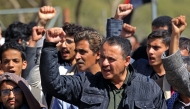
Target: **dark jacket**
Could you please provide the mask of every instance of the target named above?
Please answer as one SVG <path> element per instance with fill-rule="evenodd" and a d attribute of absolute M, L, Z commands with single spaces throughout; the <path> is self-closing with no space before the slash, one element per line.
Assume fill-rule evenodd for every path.
<path fill-rule="evenodd" d="M 58 60 L 58 50 L 54 47 L 47 47 L 45 41 L 42 51 L 40 63 L 40 70 L 42 85 L 43 90 L 48 93 L 51 94 L 56 97 L 69 103 L 71 103 L 77 106 L 81 109 L 105 109 L 108 107 L 109 101 L 109 91 L 110 89 L 107 84 L 101 73 L 97 73 L 96 75 L 92 75 L 91 73 L 83 73 L 77 76 L 60 76 L 58 68 L 59 67 Z M 122 101 L 123 109 L 137 109 L 141 108 L 146 109 L 166 109 L 166 104 L 164 98 L 163 93 L 157 84 L 151 79 L 135 72 L 131 65 L 129 65 L 130 76 L 126 87 L 124 90 L 123 97 Z"/>

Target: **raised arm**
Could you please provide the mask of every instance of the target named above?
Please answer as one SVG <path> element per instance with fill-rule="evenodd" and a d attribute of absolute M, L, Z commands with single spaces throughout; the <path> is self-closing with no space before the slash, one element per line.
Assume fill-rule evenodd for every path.
<path fill-rule="evenodd" d="M 36 64 L 36 50 L 37 52 L 36 44 L 38 40 L 40 40 L 45 32 L 45 31 L 44 27 L 36 26 L 35 25 L 32 29 L 32 35 L 30 37 L 29 44 L 26 48 L 25 53 L 26 51 L 26 58 L 28 65 L 27 63 L 27 67 L 22 73 L 22 77 L 26 79 L 28 78 L 29 73 L 31 70 Z"/>
<path fill-rule="evenodd" d="M 123 20 L 122 19 L 126 16 L 132 11 L 133 7 L 133 5 L 131 4 L 121 4 L 117 6 L 116 12 L 114 18 L 108 19 L 107 22 L 107 26 L 106 31 L 107 29 L 107 36 L 105 37 L 120 36 L 122 28 L 123 22 Z"/>
<path fill-rule="evenodd" d="M 166 73 L 166 77 L 168 81 L 168 82 L 174 89 L 180 93 L 181 93 L 190 97 L 190 74 L 187 70 L 187 69 L 184 64 L 182 59 L 181 56 L 179 49 L 179 39 L 181 34 L 185 29 L 187 25 L 186 21 L 186 17 L 184 16 L 178 16 L 180 17 L 173 18 L 172 21 L 172 32 L 170 45 L 169 52 L 169 56 L 165 57 L 164 56 L 162 60 Z"/>
<path fill-rule="evenodd" d="M 169 55 L 171 55 L 175 53 L 179 48 L 179 41 L 181 33 L 184 31 L 187 25 L 186 21 L 186 17 L 184 16 L 178 16 L 180 17 L 173 18 L 171 22 L 172 22 L 172 32 L 170 44 Z"/>
<path fill-rule="evenodd" d="M 40 26 L 44 26 L 45 27 L 48 21 L 53 18 L 56 14 L 56 12 L 55 8 L 54 8 L 51 6 L 43 6 L 43 8 L 42 6 L 38 12 L 38 17 L 39 17 L 37 25 Z"/>
<path fill-rule="evenodd" d="M 59 71 L 58 55 L 58 51 L 56 47 L 56 45 L 59 41 L 60 43 L 63 37 L 64 38 L 65 33 L 62 28 L 52 28 L 46 31 L 46 38 L 44 42 L 44 47 L 43 45 L 42 52 L 40 62 L 40 66 L 41 82 L 43 91 L 60 99 L 69 103 L 71 103 L 75 105 L 78 105 L 79 95 L 81 94 L 82 88 L 82 82 L 84 78 L 81 78 L 82 75 L 78 76 L 60 76 Z"/>

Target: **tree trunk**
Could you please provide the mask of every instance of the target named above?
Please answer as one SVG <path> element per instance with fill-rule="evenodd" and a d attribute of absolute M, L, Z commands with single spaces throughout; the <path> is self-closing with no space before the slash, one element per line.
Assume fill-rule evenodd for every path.
<path fill-rule="evenodd" d="M 9 1 L 15 9 L 20 9 L 21 8 L 19 2 L 16 0 L 9 0 Z M 25 18 L 23 14 L 21 13 L 19 14 L 18 15 L 18 20 L 21 22 L 25 23 Z"/>
<path fill-rule="evenodd" d="M 77 4 L 75 16 L 76 16 L 76 24 L 80 24 L 80 22 L 79 18 L 80 12 L 82 1 L 83 0 L 78 0 L 78 3 Z"/>

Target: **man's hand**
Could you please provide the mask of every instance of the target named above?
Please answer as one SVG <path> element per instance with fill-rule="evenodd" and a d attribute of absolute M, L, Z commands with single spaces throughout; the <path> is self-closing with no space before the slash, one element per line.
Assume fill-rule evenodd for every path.
<path fill-rule="evenodd" d="M 122 29 L 121 34 L 120 32 L 120 36 L 124 37 L 125 38 L 129 38 L 127 37 L 133 36 L 134 32 L 135 34 L 136 28 L 137 27 L 134 27 L 128 24 L 124 23 Z"/>
<path fill-rule="evenodd" d="M 49 28 L 51 29 L 47 30 L 46 35 L 46 41 L 51 42 L 57 43 L 61 41 L 61 39 L 67 34 L 62 30 L 64 29 L 57 27 L 53 27 L 55 28 Z"/>
<path fill-rule="evenodd" d="M 117 8 L 114 18 L 114 19 L 121 20 L 126 16 L 131 13 L 132 9 L 133 9 L 133 5 L 131 4 L 120 4 Z"/>
<path fill-rule="evenodd" d="M 43 8 L 42 6 L 38 12 L 38 16 L 40 20 L 49 20 L 53 18 L 56 14 L 56 12 L 55 8 L 54 8 L 51 6 L 43 6 Z"/>
<path fill-rule="evenodd" d="M 29 43 L 29 47 L 35 47 L 37 42 L 37 41 L 41 39 L 45 33 L 45 31 L 44 27 L 40 26 L 34 26 L 32 29 L 32 36 L 30 38 Z"/>
<path fill-rule="evenodd" d="M 45 30 L 44 27 L 40 26 L 34 26 L 32 29 L 32 37 L 31 37 L 33 41 L 37 41 L 36 42 L 41 39 L 44 34 L 45 34 Z"/>
<path fill-rule="evenodd" d="M 177 17 L 172 19 L 172 33 L 175 34 L 181 34 L 185 29 L 187 25 L 186 21 L 186 17 L 181 15 L 182 16 Z"/>
<path fill-rule="evenodd" d="M 172 19 L 171 24 L 172 22 L 172 31 L 170 45 L 169 51 L 169 55 L 171 55 L 175 53 L 176 53 L 179 48 L 179 41 L 181 33 L 184 31 L 187 25 L 186 21 L 186 17 L 181 15 L 182 16 L 177 17 Z"/>

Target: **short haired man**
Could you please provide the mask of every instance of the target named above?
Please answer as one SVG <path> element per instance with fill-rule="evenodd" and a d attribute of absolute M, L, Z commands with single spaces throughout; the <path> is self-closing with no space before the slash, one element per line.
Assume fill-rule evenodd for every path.
<path fill-rule="evenodd" d="M 27 66 L 26 57 L 25 53 L 23 52 L 24 50 L 22 46 L 16 42 L 7 42 L 0 48 L 1 52 L 0 57 L 2 69 L 4 72 L 8 72 L 18 74 L 16 75 L 22 76 L 22 69 L 23 71 L 26 67 Z"/>
<path fill-rule="evenodd" d="M 0 76 L 0 102 L 1 100 L 0 107 L 2 109 L 45 109 L 45 107 L 40 104 L 34 97 L 30 91 L 29 87 L 27 83 L 24 79 L 17 75 L 13 73 L 7 73 L 7 72 Z"/>
<path fill-rule="evenodd" d="M 143 108 L 147 107 L 150 108 L 165 109 L 166 107 L 165 101 L 162 95 L 163 94 L 161 90 L 155 82 L 149 78 L 146 77 L 135 72 L 129 63 L 130 59 L 129 53 L 130 55 L 131 47 L 130 43 L 127 39 L 120 37 L 112 37 L 107 39 L 102 45 L 100 49 L 100 57 L 99 61 L 102 73 L 100 72 L 93 74 L 89 72 L 90 70 L 77 76 L 60 76 L 59 72 L 57 68 L 58 68 L 57 60 L 52 58 L 56 57 L 55 50 L 51 49 L 52 53 L 47 51 L 51 50 L 43 47 L 42 51 L 41 62 L 45 62 L 42 64 L 40 64 L 40 72 L 42 76 L 42 86 L 44 90 L 56 97 L 65 101 L 76 105 L 80 108 L 91 108 L 95 109 L 99 108 L 102 109 L 111 107 L 118 108 L 128 108 L 132 109 L 139 108 Z M 89 52 L 81 49 L 79 49 L 86 46 L 82 46 L 78 49 L 81 54 L 89 54 Z M 47 40 L 52 40 L 59 39 L 59 36 L 55 37 L 48 37 Z M 79 68 L 83 69 L 85 63 L 81 62 Z M 50 71 L 49 69 L 53 67 Z"/>
<path fill-rule="evenodd" d="M 23 46 L 19 44 L 16 42 L 6 42 L 0 49 L 0 55 L 1 65 L 3 72 L 8 72 L 17 74 L 18 76 L 22 76 L 22 71 L 26 68 L 27 64 L 26 57 Z M 44 96 L 41 90 L 33 87 L 31 87 L 31 90 L 34 95 L 39 102 L 44 104 L 45 106 L 46 104 L 44 97 Z"/>
<path fill-rule="evenodd" d="M 44 48 L 48 49 L 52 49 L 56 50 L 54 52 L 59 54 L 59 53 L 55 45 L 59 42 L 61 43 L 61 47 L 59 48 L 61 52 L 60 54 L 61 54 L 62 59 L 59 58 L 59 55 L 58 57 L 54 57 L 54 59 L 58 59 L 58 63 L 62 62 L 66 63 L 67 62 L 68 63 L 63 66 L 64 68 L 67 64 L 67 68 L 71 63 L 73 67 L 67 70 L 65 70 L 59 66 L 59 73 L 62 75 L 72 75 L 77 74 L 77 73 L 86 71 L 90 72 L 94 74 L 100 71 L 99 62 L 98 64 L 99 54 L 99 49 L 103 38 L 98 32 L 91 28 L 86 28 L 85 27 L 83 31 L 81 26 L 76 27 L 78 26 L 77 25 L 71 24 L 68 25 L 68 24 L 64 26 L 64 28 L 52 28 L 47 31 L 47 37 L 45 42 L 44 43 Z M 48 37 L 56 36 L 57 34 L 63 38 L 56 40 L 48 40 Z M 62 36 L 64 32 L 63 29 L 64 29 L 65 29 L 66 36 L 64 37 L 62 37 Z M 57 104 L 57 101 L 55 101 L 53 107 L 60 108 L 56 106 L 55 103 Z M 72 36 L 68 36 L 72 34 L 70 33 L 76 33 L 71 35 L 74 35 Z M 50 64 L 45 67 L 49 68 Z M 42 65 L 44 61 L 41 61 L 41 63 Z M 49 50 L 49 52 L 48 55 L 50 52 Z M 74 60 L 73 58 L 74 55 Z"/>

